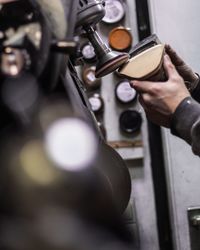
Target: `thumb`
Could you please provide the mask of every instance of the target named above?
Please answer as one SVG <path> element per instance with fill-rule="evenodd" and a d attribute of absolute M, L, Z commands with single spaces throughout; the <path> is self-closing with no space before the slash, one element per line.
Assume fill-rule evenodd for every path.
<path fill-rule="evenodd" d="M 165 56 L 164 54 L 164 59 L 163 66 L 168 78 L 169 79 L 170 79 L 176 75 L 176 76 L 179 75 L 176 69 L 169 56 L 166 54 Z"/>

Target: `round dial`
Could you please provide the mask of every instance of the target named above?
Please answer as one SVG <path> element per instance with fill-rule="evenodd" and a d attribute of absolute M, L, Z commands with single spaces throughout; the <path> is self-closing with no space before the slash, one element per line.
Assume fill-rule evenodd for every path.
<path fill-rule="evenodd" d="M 102 111 L 103 109 L 103 105 L 104 107 L 103 101 L 99 94 L 95 94 L 89 98 L 89 102 L 91 106 L 91 108 L 94 113 L 98 113 Z"/>
<path fill-rule="evenodd" d="M 132 35 L 130 31 L 130 29 L 120 26 L 121 27 L 114 28 L 109 34 L 109 43 L 111 47 L 115 50 L 121 51 L 125 51 L 131 48 L 132 43 L 133 39 Z"/>
<path fill-rule="evenodd" d="M 92 61 L 96 59 L 96 56 L 94 48 L 90 43 L 85 43 L 87 44 L 84 44 L 82 48 L 82 52 L 83 58 L 87 61 Z"/>
<path fill-rule="evenodd" d="M 126 110 L 120 115 L 119 124 L 120 122 L 120 127 L 121 131 L 126 133 L 127 134 L 132 134 L 137 131 L 140 130 L 142 122 L 142 118 L 140 113 L 138 111 L 132 110 Z"/>
<path fill-rule="evenodd" d="M 104 21 L 106 23 L 114 23 L 118 22 L 124 17 L 125 13 L 125 11 L 123 5 L 120 1 L 116 0 L 106 0 L 105 3 L 105 10 L 106 12 L 104 18 L 101 20 Z"/>
<path fill-rule="evenodd" d="M 88 67 L 83 70 L 83 80 L 87 89 L 95 89 L 99 87 L 100 87 L 100 83 L 101 83 L 100 79 L 96 78 L 95 75 L 96 67 L 94 66 L 90 66 L 92 67 Z"/>
<path fill-rule="evenodd" d="M 123 81 L 119 83 L 118 84 L 116 88 L 116 95 L 117 101 L 118 99 L 121 103 L 126 104 L 131 102 L 134 101 L 137 95 L 137 92 L 132 88 L 131 87 L 129 81 L 125 80 L 126 81 Z"/>

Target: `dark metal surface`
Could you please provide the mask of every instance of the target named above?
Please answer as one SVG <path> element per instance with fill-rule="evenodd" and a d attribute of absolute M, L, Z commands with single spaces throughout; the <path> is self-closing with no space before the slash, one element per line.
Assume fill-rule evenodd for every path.
<path fill-rule="evenodd" d="M 190 234 L 190 238 L 191 250 L 199 250 L 200 248 L 200 207 L 198 208 L 189 208 L 188 211 L 188 221 Z"/>
<path fill-rule="evenodd" d="M 128 204 L 130 198 L 131 188 L 131 181 L 128 169 L 126 166 L 124 161 L 118 153 L 104 142 L 104 140 L 96 120 L 91 112 L 89 102 L 84 90 L 82 87 L 81 83 L 76 74 L 76 71 L 74 71 L 73 67 L 70 67 L 71 71 L 71 77 L 68 71 L 66 78 L 67 81 L 64 82 L 66 89 L 68 90 L 70 102 L 75 113 L 83 119 L 87 121 L 94 129 L 99 138 L 99 151 L 98 156 L 96 162 L 97 169 L 105 176 L 108 186 L 111 188 L 115 204 L 116 204 L 121 214 L 125 209 Z"/>
<path fill-rule="evenodd" d="M 100 0 L 92 0 L 84 1 L 80 0 L 79 2 L 77 19 L 76 22 L 76 26 L 77 28 L 81 26 L 85 27 L 87 26 L 94 25 L 100 21 L 104 17 L 105 13 L 104 5 L 104 1 Z"/>
<path fill-rule="evenodd" d="M 128 204 L 130 198 L 131 190 L 131 181 L 127 166 L 126 165 L 124 161 L 118 153 L 113 149 L 102 141 L 100 144 L 99 156 L 97 168 L 102 172 L 108 182 L 109 185 L 112 191 L 114 202 L 116 205 L 120 213 L 124 212 Z"/>

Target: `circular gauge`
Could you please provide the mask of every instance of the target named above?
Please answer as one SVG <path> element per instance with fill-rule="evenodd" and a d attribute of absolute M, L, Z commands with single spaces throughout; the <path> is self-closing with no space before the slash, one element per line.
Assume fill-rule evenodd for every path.
<path fill-rule="evenodd" d="M 84 69 L 83 70 L 83 75 L 82 73 L 83 80 L 87 89 L 89 90 L 90 89 L 95 89 L 99 88 L 101 83 L 100 79 L 95 77 L 96 67 L 94 66 L 90 66 L 92 67 L 88 67 Z"/>
<path fill-rule="evenodd" d="M 96 114 L 101 113 L 103 110 L 104 104 L 103 100 L 100 96 L 99 94 L 94 94 L 93 96 L 89 97 L 89 102 L 91 106 L 92 111 Z"/>
<path fill-rule="evenodd" d="M 118 101 L 124 104 L 126 104 L 130 103 L 136 99 L 137 93 L 135 90 L 136 89 L 131 88 L 130 83 L 129 81 L 125 80 L 120 82 L 119 82 L 116 87 L 115 92 L 116 97 Z"/>
<path fill-rule="evenodd" d="M 91 44 L 92 43 L 85 43 L 82 47 L 81 51 L 84 59 L 86 62 L 94 62 L 96 60 L 96 56 L 94 48 Z"/>
<path fill-rule="evenodd" d="M 121 114 L 119 119 L 120 127 L 121 131 L 126 133 L 127 134 L 133 134 L 135 132 L 139 131 L 141 127 L 142 122 L 142 118 L 141 115 L 138 111 L 132 110 L 126 110 Z"/>
<path fill-rule="evenodd" d="M 105 13 L 106 11 L 104 18 L 102 20 L 103 22 L 111 24 L 118 22 L 124 17 L 125 13 L 125 11 L 123 5 L 120 1 L 116 0 L 106 0 L 105 3 Z"/>
<path fill-rule="evenodd" d="M 118 27 L 111 30 L 111 32 L 109 34 L 109 43 L 111 47 L 115 50 L 121 51 L 125 51 L 131 48 L 133 39 L 132 35 L 129 29 L 128 29 L 124 27 Z"/>

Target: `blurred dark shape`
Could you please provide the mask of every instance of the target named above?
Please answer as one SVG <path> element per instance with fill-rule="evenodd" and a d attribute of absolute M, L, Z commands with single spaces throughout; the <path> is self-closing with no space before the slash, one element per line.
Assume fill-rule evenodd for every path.
<path fill-rule="evenodd" d="M 44 144 L 41 139 L 33 139 L 30 132 L 26 136 L 24 135 L 13 136 L 10 132 L 10 141 L 7 134 L 5 140 L 1 137 L 1 152 L 0 156 L 2 165 L 1 176 L 1 194 L 7 194 L 1 198 L 1 212 L 2 222 L 0 226 L 2 240 L 1 244 L 9 249 L 38 249 L 35 247 L 50 247 L 50 249 L 59 249 L 59 247 L 71 247 L 71 243 L 77 249 L 93 249 L 97 244 L 100 249 L 110 243 L 118 245 L 127 246 L 131 243 L 130 237 L 123 224 L 113 199 L 113 181 L 105 178 L 106 171 L 99 169 L 95 159 L 90 166 L 74 172 L 63 169 L 50 160 L 45 150 Z M 118 190 L 120 193 L 120 186 Z M 77 235 L 79 239 L 77 242 Z"/>
<path fill-rule="evenodd" d="M 17 132 L 11 128 L 1 134 L 0 157 L 2 165 L 0 181 L 1 185 L 1 204 L 0 211 L 2 223 L 0 225 L 0 243 L 5 247 L 12 250 L 31 249 L 61 249 L 65 246 L 68 249 L 98 249 L 94 246 L 98 245 L 99 249 L 103 249 L 111 244 L 122 249 L 126 249 L 131 243 L 131 238 L 122 221 L 121 214 L 126 207 L 130 192 L 130 178 L 124 163 L 114 150 L 107 146 L 103 141 L 97 142 L 96 157 L 92 156 L 90 164 L 81 168 L 75 168 L 75 169 L 64 167 L 50 157 L 51 152 L 46 150 L 46 142 L 44 139 L 45 134 L 51 126 L 60 121 L 78 121 L 78 118 L 72 116 L 73 113 L 65 100 L 57 97 L 44 103 L 35 117 L 33 122 L 22 130 Z M 82 139 L 81 135 L 73 140 Z M 86 126 L 94 133 L 94 129 Z M 79 239 L 77 242 L 77 237 L 80 233 Z M 80 145 L 76 144 L 79 149 L 80 151 Z M 88 124 L 85 121 L 81 124 Z M 88 136 L 87 144 L 90 138 Z M 76 148 L 72 149 L 76 152 Z M 62 137 L 67 140 L 65 136 Z"/>
<path fill-rule="evenodd" d="M 23 122 L 25 122 L 29 121 L 29 118 L 33 111 L 36 105 L 39 98 L 39 93 L 38 84 L 35 77 L 29 73 L 28 73 L 23 72 L 20 76 L 14 77 L 7 77 L 2 84 L 1 93 L 3 102 L 4 102 L 11 111 L 20 117 Z"/>
<path fill-rule="evenodd" d="M 3 4 L 0 10 L 0 18 L 1 26 L 0 30 L 4 35 L 0 45 L 1 49 L 6 51 L 7 48 L 18 48 L 27 54 L 25 60 L 29 60 L 24 63 L 37 76 L 41 75 L 42 71 L 43 71 L 47 61 L 49 53 L 51 37 L 52 36 L 49 28 L 47 20 L 43 13 L 40 10 L 40 6 L 34 1 L 19 0 L 21 1 L 15 1 Z"/>
<path fill-rule="evenodd" d="M 55 250 L 94 250 L 125 250 L 132 249 L 131 245 L 117 237 L 107 229 L 97 226 L 97 224 L 86 220 L 72 211 L 61 209 L 56 207 L 45 208 L 34 220 L 28 222 L 26 221 L 15 220 L 14 224 L 10 221 L 3 221 L 4 229 L 2 234 L 3 240 L 2 249 L 17 250 Z"/>
<path fill-rule="evenodd" d="M 101 135 L 96 122 L 90 111 L 89 104 L 79 84 L 79 80 L 72 66 L 68 60 L 69 56 L 55 50 L 51 52 L 52 44 L 59 44 L 60 39 L 64 40 L 69 38 L 73 40 L 77 9 L 68 7 L 78 6 L 78 1 L 42 0 L 20 0 L 7 3 L 0 6 L 0 21 L 2 25 L 0 29 L 0 56 L 1 60 L 0 79 L 0 107 L 7 119 L 0 126 L 0 159 L 1 163 L 0 186 L 0 249 L 7 250 L 21 250 L 88 249 L 129 249 L 132 239 L 125 227 L 121 216 L 127 205 L 130 197 L 131 187 L 130 176 L 124 162 L 118 154 L 105 143 Z M 75 159 L 82 151 L 82 164 Z M 71 156 L 64 150 L 60 152 L 61 147 L 72 150 Z M 72 166 L 70 156 L 74 160 Z M 70 19 L 70 25 L 65 21 Z"/>

